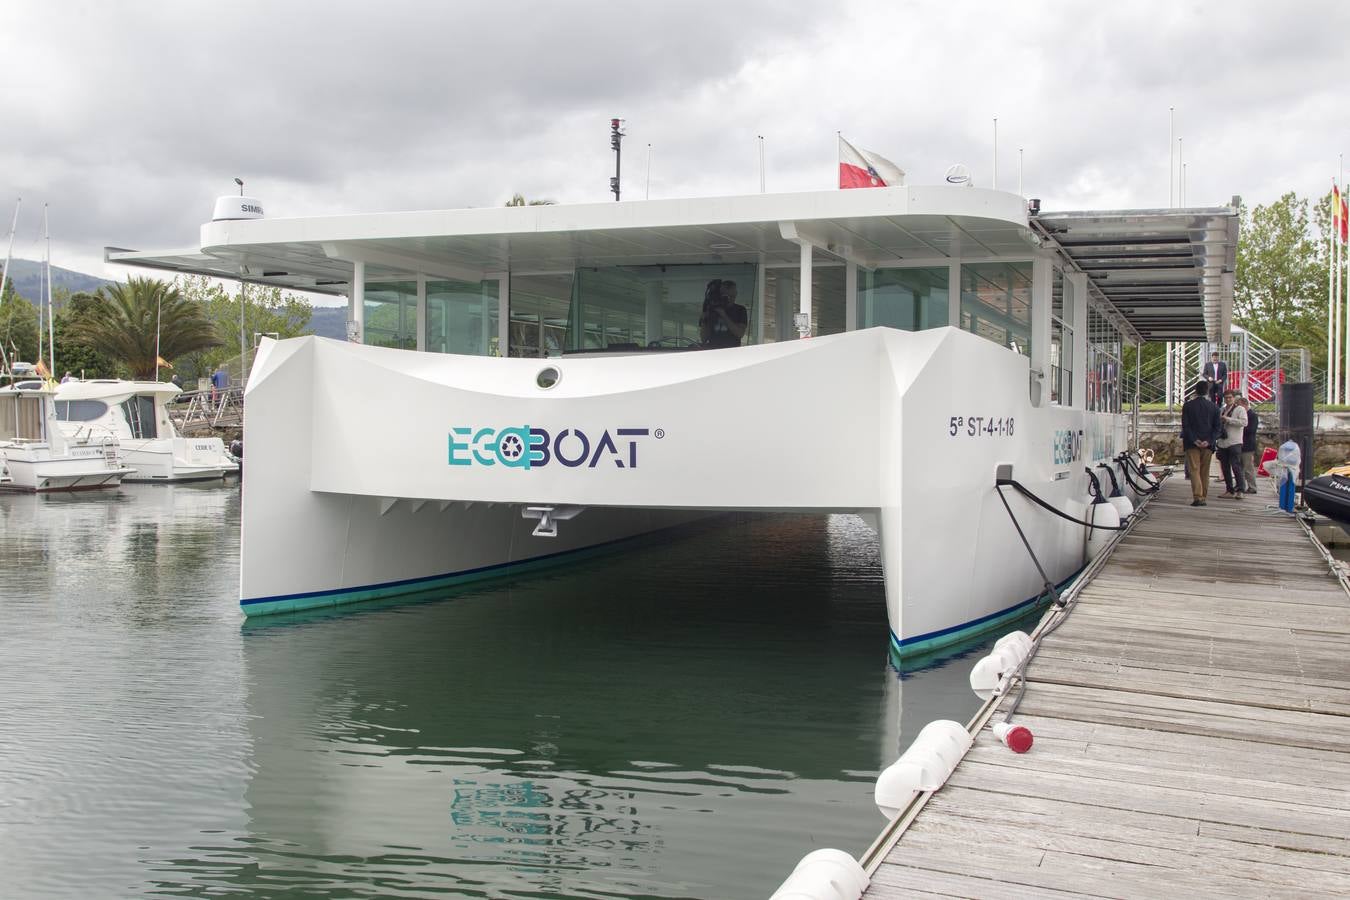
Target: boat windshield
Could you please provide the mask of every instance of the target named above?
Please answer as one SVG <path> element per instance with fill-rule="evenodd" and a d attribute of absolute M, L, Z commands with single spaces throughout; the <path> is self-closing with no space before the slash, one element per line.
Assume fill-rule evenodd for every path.
<path fill-rule="evenodd" d="M 109 406 L 101 400 L 55 400 L 55 406 L 56 418 L 61 421 L 87 422 L 96 420 L 105 415 Z"/>
<path fill-rule="evenodd" d="M 582 268 L 575 274 L 563 348 L 570 352 L 604 350 L 682 349 L 709 346 L 729 347 L 753 343 L 755 331 L 756 266 L 751 264 L 713 264 Z"/>

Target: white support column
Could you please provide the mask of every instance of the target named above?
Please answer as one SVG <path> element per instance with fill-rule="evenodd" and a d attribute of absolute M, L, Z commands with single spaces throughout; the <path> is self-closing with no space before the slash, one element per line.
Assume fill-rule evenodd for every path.
<path fill-rule="evenodd" d="M 948 293 L 949 297 L 948 320 L 948 325 L 959 328 L 961 327 L 961 297 L 960 264 L 959 259 L 953 259 L 948 266 L 949 276 Z"/>
<path fill-rule="evenodd" d="M 1052 317 L 1053 265 L 1051 257 L 1046 254 L 1039 254 L 1033 259 L 1032 270 L 1031 338 L 1030 357 L 1034 388 L 1030 391 L 1033 405 L 1042 406 L 1049 402 L 1050 345 L 1051 321 Z"/>
<path fill-rule="evenodd" d="M 419 274 L 416 283 L 416 329 L 415 346 L 418 351 L 426 351 L 427 304 L 426 290 L 427 276 Z"/>
<path fill-rule="evenodd" d="M 858 310 L 857 306 L 858 284 L 858 267 L 856 262 L 848 259 L 845 266 L 845 331 L 858 330 Z"/>
<path fill-rule="evenodd" d="M 755 321 L 756 345 L 765 344 L 767 286 L 766 281 L 766 268 L 762 255 L 757 265 L 756 278 Z"/>
<path fill-rule="evenodd" d="M 1086 407 L 1088 324 L 1088 279 L 1085 273 L 1066 272 L 1064 276 L 1066 285 L 1070 286 L 1072 307 L 1072 339 L 1071 350 L 1072 372 L 1071 391 L 1072 405 L 1079 408 Z"/>
<path fill-rule="evenodd" d="M 365 283 L 365 263 L 361 261 L 353 262 L 353 278 L 349 301 L 348 332 L 348 340 L 358 343 L 364 343 L 364 305 Z"/>
<path fill-rule="evenodd" d="M 498 339 L 499 355 L 504 358 L 509 356 L 510 304 L 510 275 L 509 271 L 502 274 L 499 281 L 498 306 Z"/>
<path fill-rule="evenodd" d="M 813 248 L 811 244 L 803 239 L 800 243 L 799 294 L 799 317 L 796 322 L 799 340 L 811 336 L 812 282 Z"/>

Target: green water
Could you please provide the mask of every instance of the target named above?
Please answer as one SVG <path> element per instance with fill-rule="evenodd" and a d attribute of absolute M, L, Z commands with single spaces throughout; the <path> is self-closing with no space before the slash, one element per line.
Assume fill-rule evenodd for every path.
<path fill-rule="evenodd" d="M 883 825 L 870 796 L 875 775 L 925 722 L 937 717 L 966 718 L 978 705 L 965 684 L 969 658 L 903 677 L 890 670 L 878 550 L 872 533 L 856 517 L 764 517 L 700 530 L 578 565 L 460 591 L 439 601 L 245 624 L 236 607 L 239 488 L 144 486 L 77 496 L 0 496 L 0 860 L 5 896 L 604 897 L 766 898 L 807 851 L 828 845 L 859 854 Z"/>

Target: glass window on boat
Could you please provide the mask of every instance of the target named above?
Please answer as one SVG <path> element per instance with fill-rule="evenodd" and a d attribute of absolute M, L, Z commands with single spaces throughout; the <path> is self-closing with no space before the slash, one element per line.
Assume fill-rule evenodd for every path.
<path fill-rule="evenodd" d="M 108 406 L 105 402 L 97 400 L 54 400 L 56 418 L 61 421 L 87 422 L 96 420 L 107 414 Z"/>
<path fill-rule="evenodd" d="M 0 396 L 0 440 L 45 441 L 44 397 L 11 393 Z"/>
<path fill-rule="evenodd" d="M 499 281 L 466 282 L 443 280 L 429 280 L 426 284 L 426 323 L 425 350 L 430 352 L 485 356 L 499 356 L 498 342 Z"/>
<path fill-rule="evenodd" d="M 1051 375 L 1050 380 L 1051 402 L 1066 406 L 1072 404 L 1073 362 L 1072 358 L 1073 338 L 1072 318 L 1073 314 L 1073 284 L 1063 277 L 1062 270 L 1055 268 L 1053 273 L 1050 360 Z"/>
<path fill-rule="evenodd" d="M 669 265 L 580 268 L 576 272 L 564 346 L 568 351 L 666 349 L 698 346 L 703 341 L 700 324 L 711 281 L 720 281 L 722 294 L 733 291 L 736 303 L 746 309 L 746 330 L 739 343 L 754 343 L 755 325 L 756 266 L 752 264 L 717 264 L 713 265 Z"/>
<path fill-rule="evenodd" d="M 154 439 L 158 437 L 154 398 L 150 396 L 135 395 L 122 402 L 121 407 L 127 419 L 132 438 L 139 439 Z"/>
<path fill-rule="evenodd" d="M 872 271 L 858 270 L 858 327 L 887 326 L 910 331 L 922 330 L 948 325 L 949 266 L 917 268 L 889 268 Z"/>
<path fill-rule="evenodd" d="M 1122 346 L 1120 333 L 1113 324 L 1094 307 L 1090 307 L 1088 313 L 1087 405 L 1088 410 L 1100 412 L 1121 412 L 1120 382 L 1123 369 L 1121 356 Z"/>
<path fill-rule="evenodd" d="M 766 268 L 764 328 L 764 341 L 769 342 L 798 339 L 794 316 L 800 311 L 800 266 Z M 811 333 L 814 337 L 844 332 L 847 328 L 846 273 L 843 265 L 815 263 L 812 267 Z"/>
<path fill-rule="evenodd" d="M 966 263 L 961 266 L 960 327 L 1024 355 L 1030 356 L 1031 333 L 1030 316 L 1032 297 L 1031 277 L 1032 265 L 1028 262 Z"/>
<path fill-rule="evenodd" d="M 367 282 L 365 289 L 364 311 L 365 323 L 365 343 L 370 345 L 409 349 L 417 349 L 416 328 L 417 285 L 415 281 L 398 282 Z"/>
<path fill-rule="evenodd" d="M 561 273 L 522 275 L 511 274 L 510 281 L 509 355 L 513 357 L 544 357 L 561 355 L 565 345 L 569 310 L 572 302 L 574 273 L 570 271 Z"/>

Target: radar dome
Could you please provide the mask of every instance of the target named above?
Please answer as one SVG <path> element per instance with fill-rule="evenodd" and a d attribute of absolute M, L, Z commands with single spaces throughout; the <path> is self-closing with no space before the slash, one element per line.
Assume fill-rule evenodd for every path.
<path fill-rule="evenodd" d="M 211 221 L 243 220 L 264 218 L 264 211 L 260 201 L 254 198 L 234 195 L 220 197 L 216 200 Z"/>

